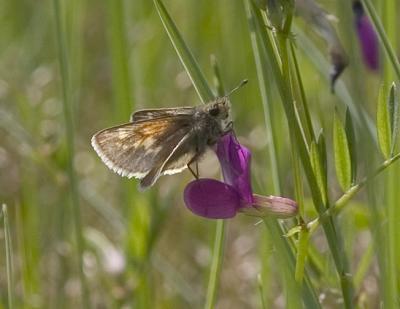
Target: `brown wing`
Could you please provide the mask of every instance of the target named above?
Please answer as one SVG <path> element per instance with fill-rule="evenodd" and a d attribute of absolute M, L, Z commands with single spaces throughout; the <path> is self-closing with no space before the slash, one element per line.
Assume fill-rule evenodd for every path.
<path fill-rule="evenodd" d="M 169 108 L 151 109 L 141 110 L 134 112 L 131 116 L 130 121 L 133 122 L 137 122 L 147 120 L 152 120 L 157 119 L 174 116 L 181 115 L 192 115 L 196 112 L 194 107 L 178 107 L 176 108 Z"/>
<path fill-rule="evenodd" d="M 192 126 L 192 117 L 187 115 L 179 115 L 181 116 L 165 117 L 160 119 L 128 123 L 123 125 L 103 130 L 95 134 L 92 138 L 92 145 L 105 164 L 111 169 L 122 176 L 125 176 L 129 178 L 134 177 L 141 179 L 151 172 L 157 176 L 151 182 L 152 185 L 162 172 L 154 172 L 154 169 L 159 170 L 163 168 L 165 163 L 177 147 L 178 145 L 182 145 L 182 140 L 187 139 L 190 134 Z"/>

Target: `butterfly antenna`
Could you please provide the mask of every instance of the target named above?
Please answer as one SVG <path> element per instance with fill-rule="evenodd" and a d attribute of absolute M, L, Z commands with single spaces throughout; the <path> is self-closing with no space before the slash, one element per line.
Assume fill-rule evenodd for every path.
<path fill-rule="evenodd" d="M 248 80 L 249 79 L 245 79 L 243 80 L 234 88 L 227 94 L 226 93 L 225 97 L 229 97 L 232 93 L 239 89 L 246 84 L 247 84 Z"/>

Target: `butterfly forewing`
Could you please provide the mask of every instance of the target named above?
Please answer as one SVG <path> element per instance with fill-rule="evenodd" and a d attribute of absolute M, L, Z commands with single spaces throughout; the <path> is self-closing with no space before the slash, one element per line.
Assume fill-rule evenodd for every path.
<path fill-rule="evenodd" d="M 130 123 L 103 130 L 94 135 L 92 139 L 92 145 L 103 161 L 109 168 L 122 176 L 133 177 L 143 179 L 151 170 L 156 177 L 152 183 L 156 180 L 161 172 L 154 169 L 162 169 L 165 163 L 179 143 L 184 137 L 190 133 L 192 116 L 186 115 L 181 115 L 179 116 L 167 116 L 160 119 L 147 121 L 143 120 Z"/>
<path fill-rule="evenodd" d="M 168 117 L 180 115 L 193 115 L 195 112 L 195 108 L 191 107 L 179 107 L 177 108 L 173 108 L 151 109 L 141 110 L 134 112 L 131 116 L 130 121 L 132 122 L 136 122 L 148 120 L 153 120 Z"/>

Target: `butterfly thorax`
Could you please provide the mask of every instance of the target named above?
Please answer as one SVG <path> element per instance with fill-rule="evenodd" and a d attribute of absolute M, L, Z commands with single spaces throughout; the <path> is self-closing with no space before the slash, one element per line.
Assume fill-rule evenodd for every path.
<path fill-rule="evenodd" d="M 220 137 L 229 132 L 232 128 L 232 122 L 230 114 L 230 103 L 228 97 L 221 97 L 207 104 L 198 106 L 196 110 L 194 117 L 196 121 L 194 121 L 195 124 L 194 129 L 202 135 L 203 139 L 206 139 L 208 145 L 212 145 L 216 143 Z"/>

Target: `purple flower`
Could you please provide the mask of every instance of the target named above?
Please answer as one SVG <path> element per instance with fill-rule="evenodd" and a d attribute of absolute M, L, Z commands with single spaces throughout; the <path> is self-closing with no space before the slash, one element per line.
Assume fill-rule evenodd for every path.
<path fill-rule="evenodd" d="M 254 216 L 259 216 L 274 215 L 281 218 L 291 217 L 297 214 L 297 204 L 292 200 L 280 197 L 269 196 L 269 197 L 253 194 L 251 186 L 250 175 L 250 170 L 251 152 L 245 147 L 239 144 L 233 134 L 229 133 L 221 138 L 216 147 L 216 153 L 220 162 L 223 176 L 225 182 L 205 178 L 192 181 L 186 187 L 184 193 L 184 200 L 186 205 L 193 213 L 207 218 L 220 219 L 231 218 L 235 216 L 237 212 L 242 212 Z"/>
<path fill-rule="evenodd" d="M 365 15 L 363 7 L 360 1 L 353 1 L 353 12 L 355 16 L 355 23 L 356 27 L 361 50 L 363 57 L 364 62 L 369 69 L 376 71 L 379 69 L 379 48 L 378 39 L 375 31 L 367 15 Z"/>
<path fill-rule="evenodd" d="M 253 202 L 250 174 L 251 153 L 249 149 L 239 144 L 233 133 L 230 133 L 223 136 L 219 141 L 217 145 L 216 152 L 218 158 L 221 165 L 222 172 L 225 182 L 233 187 L 239 194 L 242 200 L 249 204 Z"/>

